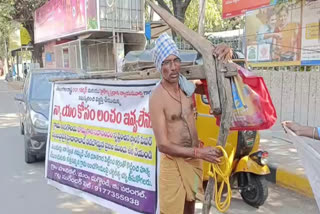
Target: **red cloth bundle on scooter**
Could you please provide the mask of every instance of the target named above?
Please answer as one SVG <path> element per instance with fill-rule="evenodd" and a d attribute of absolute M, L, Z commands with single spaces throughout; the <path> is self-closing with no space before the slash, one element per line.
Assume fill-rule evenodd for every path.
<path fill-rule="evenodd" d="M 277 115 L 269 93 L 264 81 L 262 77 L 259 77 L 239 66 L 238 67 L 238 75 L 231 78 L 231 82 L 233 99 L 233 117 L 232 121 L 231 130 L 262 130 L 267 129 L 273 126 L 277 119 Z M 208 99 L 209 99 L 206 80 L 201 80 L 205 87 L 205 92 Z M 216 116 L 217 118 L 217 125 L 220 126 L 220 116 Z"/>

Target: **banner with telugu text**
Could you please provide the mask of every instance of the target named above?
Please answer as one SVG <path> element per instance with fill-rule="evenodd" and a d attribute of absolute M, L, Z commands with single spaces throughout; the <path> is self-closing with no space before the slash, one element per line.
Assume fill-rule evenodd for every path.
<path fill-rule="evenodd" d="M 115 81 L 70 83 L 64 82 L 54 84 L 52 94 L 49 133 L 46 156 L 46 176 L 48 183 L 62 190 L 85 198 L 120 213 L 157 213 L 157 151 L 148 110 L 148 104 L 151 91 L 155 85 L 155 81 L 137 81 L 131 82 Z"/>

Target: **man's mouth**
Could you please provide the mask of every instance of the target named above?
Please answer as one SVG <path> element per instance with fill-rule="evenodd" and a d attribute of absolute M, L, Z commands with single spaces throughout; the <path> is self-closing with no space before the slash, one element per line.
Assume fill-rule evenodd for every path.
<path fill-rule="evenodd" d="M 173 74 L 169 76 L 172 78 L 176 78 L 180 75 L 178 74 Z"/>

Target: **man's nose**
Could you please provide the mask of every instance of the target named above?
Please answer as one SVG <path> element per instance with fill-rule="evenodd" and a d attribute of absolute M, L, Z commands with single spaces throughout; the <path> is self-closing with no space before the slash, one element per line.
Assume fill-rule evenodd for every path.
<path fill-rule="evenodd" d="M 176 65 L 177 67 L 176 63 L 175 63 L 172 61 L 171 60 L 170 65 L 171 70 L 176 70 Z"/>

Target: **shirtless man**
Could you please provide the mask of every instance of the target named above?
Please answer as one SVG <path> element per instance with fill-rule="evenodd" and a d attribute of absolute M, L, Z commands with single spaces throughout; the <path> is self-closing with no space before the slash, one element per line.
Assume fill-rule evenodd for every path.
<path fill-rule="evenodd" d="M 149 107 L 153 129 L 158 149 L 161 153 L 160 162 L 160 175 L 159 179 L 160 191 L 160 213 L 167 214 L 193 214 L 195 210 L 195 202 L 197 194 L 203 194 L 202 181 L 202 160 L 217 164 L 220 161 L 221 151 L 211 147 L 200 148 L 195 122 L 193 102 L 191 95 L 194 90 L 189 91 L 192 87 L 191 82 L 182 83 L 180 72 L 180 67 L 181 61 L 179 57 L 179 52 L 175 44 L 167 34 L 163 34 L 158 38 L 154 51 L 154 59 L 157 69 L 162 73 L 162 79 L 160 83 L 154 90 L 150 98 Z M 224 45 L 215 48 L 216 54 L 220 57 L 225 58 L 230 57 L 231 49 Z M 196 93 L 203 93 L 203 87 L 194 88 Z"/>

